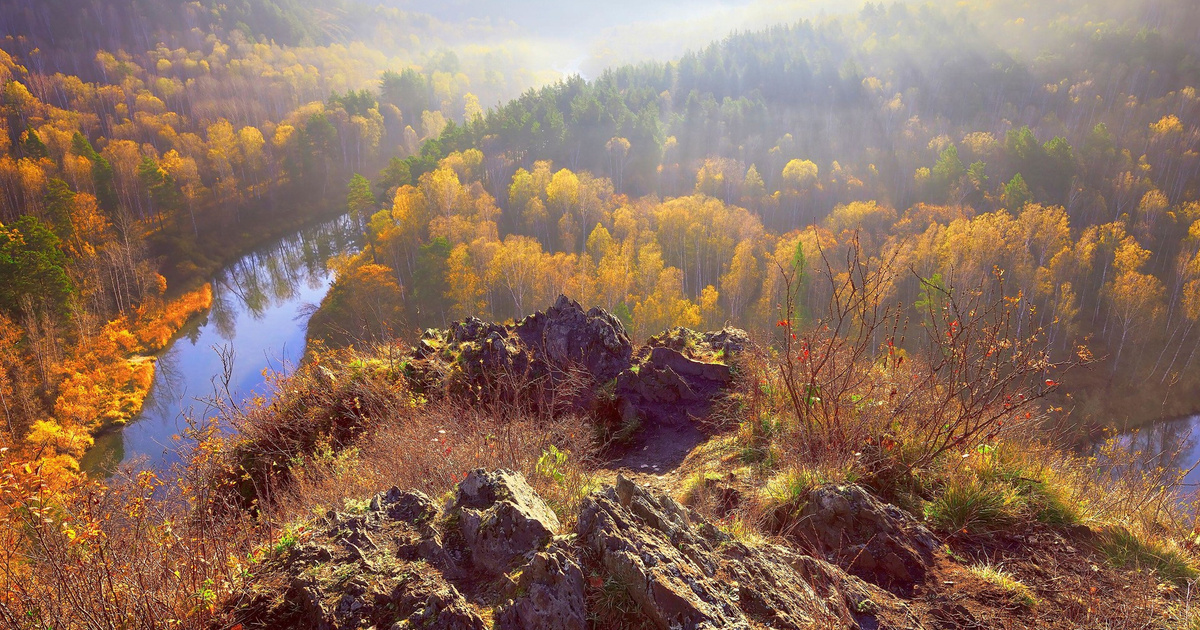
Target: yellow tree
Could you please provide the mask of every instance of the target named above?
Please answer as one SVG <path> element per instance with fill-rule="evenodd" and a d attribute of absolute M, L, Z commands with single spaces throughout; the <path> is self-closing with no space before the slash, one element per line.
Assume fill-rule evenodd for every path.
<path fill-rule="evenodd" d="M 390 214 L 377 214 L 371 218 L 370 229 L 375 236 L 376 244 L 394 269 L 410 279 L 416 268 L 419 246 L 426 236 L 429 215 L 425 198 L 418 189 L 410 185 L 396 189 Z"/>
<path fill-rule="evenodd" d="M 445 296 L 451 303 L 451 319 L 459 319 L 483 313 L 487 308 L 484 284 L 477 272 L 469 246 L 465 244 L 458 244 L 451 251 L 447 263 Z"/>
<path fill-rule="evenodd" d="M 1123 350 L 1131 331 L 1136 328 L 1140 330 L 1154 322 L 1161 315 L 1164 290 L 1163 284 L 1156 277 L 1133 270 L 1128 270 L 1115 277 L 1105 289 L 1111 312 L 1118 322 L 1120 333 L 1117 352 L 1113 362 L 1114 373 L 1119 365 Z"/>
<path fill-rule="evenodd" d="M 509 235 L 502 243 L 493 259 L 489 272 L 489 282 L 508 292 L 512 300 L 518 317 L 525 317 L 527 299 L 533 296 L 545 272 L 542 263 L 542 248 L 538 241 L 527 236 Z"/>
<path fill-rule="evenodd" d="M 740 323 L 744 308 L 751 298 L 756 284 L 761 284 L 761 274 L 758 261 L 754 253 L 754 244 L 747 240 L 740 242 L 737 246 L 731 263 L 727 272 L 721 278 L 720 282 L 721 290 L 729 310 L 729 317 L 736 323 Z"/>
<path fill-rule="evenodd" d="M 579 200 L 580 179 L 574 173 L 567 169 L 560 169 L 553 176 L 545 188 L 549 218 L 560 226 L 560 251 L 574 252 L 576 247 L 575 239 L 579 236 L 578 221 L 576 214 Z M 567 218 L 565 231 L 563 220 Z"/>
<path fill-rule="evenodd" d="M 721 327 L 722 323 L 722 315 L 719 303 L 719 292 L 714 286 L 708 285 L 701 292 L 697 306 L 699 310 L 701 321 L 705 328 L 711 330 Z"/>
<path fill-rule="evenodd" d="M 674 267 L 669 267 L 662 270 L 658 275 L 655 287 L 646 297 L 635 305 L 633 312 L 635 337 L 641 339 L 675 326 L 695 328 L 701 324 L 700 307 L 687 299 L 683 292 L 683 278 L 682 271 Z"/>
<path fill-rule="evenodd" d="M 805 199 L 808 195 L 817 185 L 819 170 L 814 162 L 807 160 L 793 159 L 786 164 L 782 171 L 782 176 L 785 196 L 791 199 L 791 203 L 793 210 L 793 220 L 798 223 L 800 219 L 800 210 Z"/>

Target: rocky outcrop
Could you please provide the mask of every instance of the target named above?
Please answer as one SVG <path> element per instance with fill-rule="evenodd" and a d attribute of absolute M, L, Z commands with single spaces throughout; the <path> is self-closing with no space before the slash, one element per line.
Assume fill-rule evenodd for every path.
<path fill-rule="evenodd" d="M 632 348 L 629 338 L 619 320 L 602 309 L 593 308 L 587 312 L 576 302 L 561 295 L 549 309 L 529 316 L 512 325 L 489 323 L 473 317 L 454 323 L 446 330 L 427 329 L 412 351 L 406 374 L 418 387 L 480 398 L 512 395 L 523 384 L 548 379 L 550 385 L 572 374 L 582 375 L 596 383 L 609 382 L 630 365 Z M 585 406 L 593 401 L 584 395 L 576 403 Z"/>
<path fill-rule="evenodd" d="M 684 355 L 690 359 L 710 362 L 723 360 L 746 350 L 750 345 L 750 339 L 747 333 L 741 329 L 726 327 L 720 331 L 706 332 L 697 332 L 686 328 L 678 327 L 648 338 L 638 356 L 643 356 L 651 349 L 661 347 L 668 348 Z"/>
<path fill-rule="evenodd" d="M 733 328 L 701 333 L 678 327 L 650 338 L 636 355 L 621 321 L 601 308 L 584 309 L 576 302 L 561 295 L 551 307 L 510 325 L 492 324 L 472 317 L 452 324 L 447 330 L 427 330 L 411 352 L 405 368 L 408 378 L 419 390 L 445 392 L 475 400 L 498 399 L 544 405 L 566 405 L 576 410 L 599 412 L 598 416 L 614 416 L 619 425 L 612 431 L 619 441 L 630 441 L 637 429 L 647 429 L 658 442 L 664 425 L 670 442 L 681 446 L 678 459 L 703 436 L 692 424 L 693 418 L 706 417 L 732 384 L 731 360 L 750 345 L 748 334 Z M 574 378 L 576 387 L 561 386 Z"/>
<path fill-rule="evenodd" d="M 642 613 L 662 629 L 749 628 L 764 625 L 777 628 L 858 628 L 855 612 L 863 601 L 879 596 L 871 586 L 819 560 L 805 557 L 776 546 L 752 547 L 736 541 L 691 514 L 668 496 L 655 496 L 621 476 L 615 488 L 609 488 L 588 498 L 581 511 L 577 531 L 580 541 L 598 560 L 605 571 L 619 581 Z"/>
<path fill-rule="evenodd" d="M 420 541 L 433 539 L 434 519 L 438 513 L 431 500 L 419 493 L 405 493 L 395 489 L 374 498 L 364 512 L 353 514 L 330 513 L 309 539 L 266 560 L 260 571 L 284 576 L 286 585 L 280 593 L 255 591 L 233 616 L 246 628 L 312 628 L 322 630 L 375 627 L 395 629 L 436 628 L 443 630 L 481 630 L 487 627 L 483 618 L 445 574 L 419 556 L 418 547 L 432 556 L 442 552 L 440 544 L 420 545 Z"/>
<path fill-rule="evenodd" d="M 712 418 L 713 407 L 722 400 L 733 384 L 732 359 L 749 345 L 746 332 L 730 328 L 718 332 L 698 333 L 680 327 L 651 338 L 636 354 L 634 364 L 617 377 L 615 391 L 618 412 L 623 426 L 638 428 L 629 448 L 618 464 L 633 469 L 658 470 L 657 466 L 674 466 L 681 462 L 688 452 L 706 437 L 695 420 Z"/>
<path fill-rule="evenodd" d="M 552 539 L 560 526 L 556 516 L 519 474 L 504 470 L 493 472 L 477 470 L 468 474 L 465 480 L 459 485 L 456 499 L 450 511 L 457 517 L 458 530 L 469 553 L 470 561 L 475 568 L 497 575 L 505 573 L 518 563 L 525 564 Z"/>
<path fill-rule="evenodd" d="M 584 574 L 582 569 L 574 557 L 573 550 L 559 543 L 554 543 L 550 548 L 537 554 L 522 573 L 516 589 L 519 594 L 516 598 L 501 606 L 496 622 L 497 630 L 520 630 L 534 628 L 541 630 L 571 630 L 587 627 L 587 615 Z"/>
<path fill-rule="evenodd" d="M 735 540 L 665 495 L 653 493 L 624 477 L 584 499 L 573 535 L 556 535 L 560 522 L 518 472 L 477 470 L 469 474 L 441 510 L 424 494 L 393 489 L 378 495 L 355 513 L 329 513 L 307 540 L 268 559 L 255 573 L 280 576 L 265 583 L 285 585 L 274 591 L 253 587 L 229 617 L 245 628 L 306 627 L 329 629 L 354 628 L 432 628 L 473 630 L 486 627 L 486 616 L 501 630 L 618 627 L 645 620 L 662 629 L 839 628 L 873 627 L 875 613 L 895 609 L 889 594 L 825 561 L 776 545 L 751 545 Z M 610 619 L 613 610 L 594 603 L 616 597 L 623 620 Z"/>
<path fill-rule="evenodd" d="M 629 365 L 632 352 L 630 340 L 620 321 L 613 315 L 595 306 L 585 313 L 579 303 L 561 294 L 552 306 L 544 312 L 538 312 L 523 319 L 514 326 L 513 331 L 520 340 L 548 365 L 557 369 L 580 368 L 601 384 L 612 379 Z"/>
<path fill-rule="evenodd" d="M 626 420 L 638 419 L 644 423 L 667 422 L 672 420 L 706 416 L 713 404 L 732 383 L 732 373 L 729 366 L 721 363 L 709 363 L 688 358 L 680 352 L 667 347 L 650 348 L 635 370 L 627 370 L 618 377 L 616 391 L 622 415 Z"/>
<path fill-rule="evenodd" d="M 901 591 L 907 591 L 916 583 L 923 581 L 937 545 L 934 535 L 909 515 L 895 506 L 881 502 L 858 485 L 826 485 L 810 490 L 805 506 L 800 511 L 795 534 L 810 548 L 829 561 L 870 582 Z"/>

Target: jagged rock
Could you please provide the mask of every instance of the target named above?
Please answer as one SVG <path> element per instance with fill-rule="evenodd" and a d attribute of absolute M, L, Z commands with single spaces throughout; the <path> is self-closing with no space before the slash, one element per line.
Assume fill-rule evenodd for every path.
<path fill-rule="evenodd" d="M 473 630 L 487 627 L 471 602 L 496 608 L 495 627 L 504 630 L 533 629 L 565 630 L 589 626 L 589 589 L 601 588 L 585 576 L 623 586 L 639 614 L 663 629 L 846 628 L 873 627 L 874 612 L 856 617 L 857 611 L 896 611 L 899 605 L 888 593 L 822 560 L 774 545 L 748 545 L 732 538 L 665 495 L 648 492 L 625 477 L 584 499 L 574 537 L 552 538 L 559 521 L 518 473 L 502 470 L 491 472 L 476 470 L 460 483 L 455 497 L 440 511 L 426 495 L 392 489 L 374 496 L 365 510 L 352 514 L 330 513 L 324 528 L 280 558 L 269 561 L 292 580 L 281 594 L 255 591 L 235 617 L 247 628 L 299 627 Z M 515 583 L 501 572 L 521 574 Z"/>
<path fill-rule="evenodd" d="M 746 331 L 728 326 L 720 331 L 698 332 L 685 328 L 677 327 L 651 337 L 647 340 L 639 354 L 640 359 L 651 349 L 661 347 L 669 348 L 684 355 L 690 359 L 708 361 L 725 361 L 742 352 L 750 345 L 750 338 Z"/>
<path fill-rule="evenodd" d="M 382 518 L 404 523 L 411 527 L 392 532 L 395 556 L 410 561 L 423 560 L 438 570 L 448 579 L 459 579 L 468 573 L 462 558 L 457 557 L 445 547 L 442 533 L 436 525 L 440 511 L 435 502 L 419 491 L 405 492 L 395 487 L 375 496 L 370 503 L 370 510 Z"/>
<path fill-rule="evenodd" d="M 812 490 L 799 514 L 799 525 L 795 531 L 810 547 L 830 561 L 856 575 L 881 586 L 908 589 L 915 583 L 923 581 L 937 543 L 931 532 L 906 513 L 893 505 L 881 502 L 858 485 L 825 485 Z"/>
<path fill-rule="evenodd" d="M 405 492 L 396 487 L 390 489 L 372 498 L 370 505 L 370 511 L 378 513 L 382 513 L 392 520 L 403 521 L 416 526 L 427 526 L 437 517 L 438 509 L 434 501 L 420 491 Z"/>
<path fill-rule="evenodd" d="M 551 540 L 561 525 L 555 514 L 538 496 L 519 473 L 503 470 L 492 472 L 475 470 L 459 485 L 456 499 L 450 511 L 458 515 L 458 526 L 472 562 L 475 566 L 495 574 L 505 573 L 520 559 L 528 560 Z"/>
<path fill-rule="evenodd" d="M 587 626 L 587 619 L 584 576 L 581 566 L 571 557 L 571 550 L 555 544 L 543 552 L 538 553 L 521 574 L 517 589 L 522 594 L 502 607 L 496 621 L 496 629 L 501 630 L 520 630 L 527 629 L 550 630 L 573 630 Z"/>
<path fill-rule="evenodd" d="M 623 325 L 616 317 L 596 306 L 585 313 L 579 303 L 561 294 L 552 306 L 544 312 L 535 313 L 517 323 L 513 330 L 526 346 L 539 352 L 544 360 L 559 370 L 577 366 L 582 368 L 598 382 L 607 382 L 631 364 L 632 346 Z"/>
<path fill-rule="evenodd" d="M 480 399 L 512 396 L 521 384 L 548 378 L 551 383 L 572 373 L 580 373 L 598 384 L 610 381 L 631 365 L 632 345 L 619 319 L 597 307 L 585 312 L 576 301 L 560 296 L 546 312 L 537 312 L 512 325 L 490 324 L 472 316 L 454 323 L 446 330 L 427 329 L 411 352 L 405 373 L 416 387 L 426 391 L 439 389 Z M 589 408 L 595 401 L 593 388 L 584 387 L 571 403 L 580 408 Z"/>
<path fill-rule="evenodd" d="M 616 393 L 622 416 L 629 422 L 635 418 L 645 423 L 669 422 L 707 415 L 712 405 L 726 390 L 732 382 L 732 373 L 729 366 L 719 363 L 710 363 L 692 359 L 667 346 L 650 348 L 637 368 L 623 371 L 617 379 Z"/>
<path fill-rule="evenodd" d="M 350 514 L 329 513 L 323 526 L 309 540 L 266 562 L 293 578 L 279 597 L 256 592 L 243 612 L 243 628 L 301 627 L 328 630 L 344 628 L 441 628 L 447 630 L 482 630 L 487 625 L 435 563 L 403 552 L 407 544 L 417 547 L 416 541 L 435 541 L 429 548 L 441 552 L 434 525 L 438 512 L 431 499 L 418 492 L 402 492 L 396 487 L 373 498 L 364 512 Z"/>
<path fill-rule="evenodd" d="M 751 344 L 745 331 L 733 328 L 701 333 L 678 327 L 651 338 L 634 359 L 630 340 L 619 319 L 599 307 L 586 311 L 575 301 L 560 295 L 551 307 L 507 326 L 469 317 L 443 330 L 427 330 L 411 351 L 404 372 L 417 391 L 439 391 L 475 400 L 505 400 L 596 412 L 623 441 L 633 437 L 638 428 L 650 428 L 649 437 L 679 445 L 663 462 L 678 460 L 704 436 L 693 424 L 693 419 L 708 416 L 714 403 L 722 398 L 733 380 L 729 360 Z M 529 382 L 547 385 L 539 389 L 529 389 Z"/>
<path fill-rule="evenodd" d="M 616 488 L 608 488 L 585 499 L 577 529 L 580 540 L 598 559 L 604 570 L 622 583 L 645 616 L 663 629 L 750 628 L 752 622 L 783 628 L 859 627 L 852 612 L 857 603 L 872 597 L 872 587 L 841 572 L 836 567 L 777 548 L 756 549 L 737 542 L 692 516 L 670 497 L 653 495 L 620 476 Z M 822 592 L 818 592 L 804 578 L 805 573 L 820 577 Z"/>
<path fill-rule="evenodd" d="M 487 627 L 480 615 L 469 607 L 461 596 L 455 591 L 450 593 L 438 592 L 430 594 L 422 608 L 407 618 L 390 626 L 390 630 L 480 630 Z"/>
<path fill-rule="evenodd" d="M 661 628 L 749 628 L 748 621 L 732 600 L 725 586 L 715 575 L 715 565 L 706 561 L 712 549 L 696 548 L 707 543 L 693 536 L 685 521 L 679 518 L 679 510 L 667 508 L 650 496 L 640 492 L 625 492 L 625 498 L 611 488 L 586 499 L 580 515 L 577 532 L 582 542 L 598 555 L 605 570 L 626 587 L 643 614 Z"/>

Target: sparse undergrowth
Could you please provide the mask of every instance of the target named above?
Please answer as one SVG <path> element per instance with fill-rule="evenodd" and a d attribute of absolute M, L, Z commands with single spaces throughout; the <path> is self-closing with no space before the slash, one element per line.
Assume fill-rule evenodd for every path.
<path fill-rule="evenodd" d="M 450 396 L 429 400 L 408 388 L 403 357 L 394 347 L 317 354 L 295 374 L 275 381 L 283 399 L 225 411 L 241 432 L 235 437 L 206 432 L 177 488 L 169 488 L 179 503 L 153 502 L 161 482 L 139 477 L 108 497 L 126 497 L 100 512 L 82 510 L 91 495 L 79 494 L 81 503 L 42 507 L 28 495 L 37 579 L 25 581 L 15 605 L 43 625 L 85 624 L 74 601 L 93 601 L 125 615 L 208 623 L 221 615 L 222 603 L 257 580 L 271 580 L 264 563 L 287 555 L 306 542 L 314 524 L 331 510 L 350 515 L 370 512 L 370 497 L 394 485 L 444 501 L 469 470 L 507 468 L 521 472 L 569 532 L 584 500 L 604 475 L 593 423 L 584 415 L 554 413 L 555 406 L 525 405 L 520 398 L 467 404 Z M 926 579 L 939 598 L 959 588 L 977 616 L 1021 613 L 1058 627 L 1120 627 L 1122 614 L 1134 623 L 1171 619 L 1184 628 L 1196 618 L 1183 597 L 1197 578 L 1195 554 L 1184 541 L 1184 516 L 1162 475 L 1118 475 L 1122 462 L 1074 456 L 1028 438 L 1031 423 L 1018 422 L 929 457 L 921 443 L 923 425 L 900 416 L 878 425 L 877 404 L 866 414 L 851 390 L 844 397 L 856 403 L 836 422 L 864 424 L 808 442 L 814 426 L 798 420 L 769 353 L 757 351 L 735 357 L 738 390 L 718 408 L 724 430 L 694 450 L 679 471 L 662 478 L 686 504 L 735 541 L 758 548 L 774 543 L 808 551 L 803 534 L 816 490 L 857 485 L 919 517 L 940 539 Z M 595 627 L 631 627 L 635 608 L 618 577 L 597 572 L 588 576 L 588 612 Z M 1131 594 L 1132 607 L 1103 618 L 1088 602 L 1101 606 L 1116 584 Z M 912 599 L 917 614 L 937 618 L 946 611 Z M 970 592 L 964 573 L 987 588 Z M 76 599 L 54 598 L 68 587 Z M 161 574 L 161 566 L 178 567 L 178 574 Z M 885 377 L 898 381 L 905 373 L 895 369 Z M 75 565 L 65 581 L 54 574 Z M 844 436 L 861 436 L 861 443 L 844 443 Z M 206 519 L 187 518 L 197 506 Z M 1061 593 L 1058 580 L 1076 590 Z"/>

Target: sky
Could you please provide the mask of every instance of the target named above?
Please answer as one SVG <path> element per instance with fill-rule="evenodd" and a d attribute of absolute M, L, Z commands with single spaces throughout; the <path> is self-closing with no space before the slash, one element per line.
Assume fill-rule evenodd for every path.
<path fill-rule="evenodd" d="M 428 14 L 446 22 L 462 22 L 466 14 L 473 20 L 491 24 L 494 40 L 477 43 L 523 51 L 529 67 L 549 68 L 563 74 L 579 74 L 592 79 L 604 68 L 647 60 L 667 60 L 721 39 L 734 32 L 762 28 L 770 25 L 794 22 L 826 13 L 837 14 L 855 11 L 862 5 L 862 1 L 814 0 L 610 0 L 602 2 L 551 2 L 528 0 L 394 0 L 393 4 L 408 11 Z"/>

